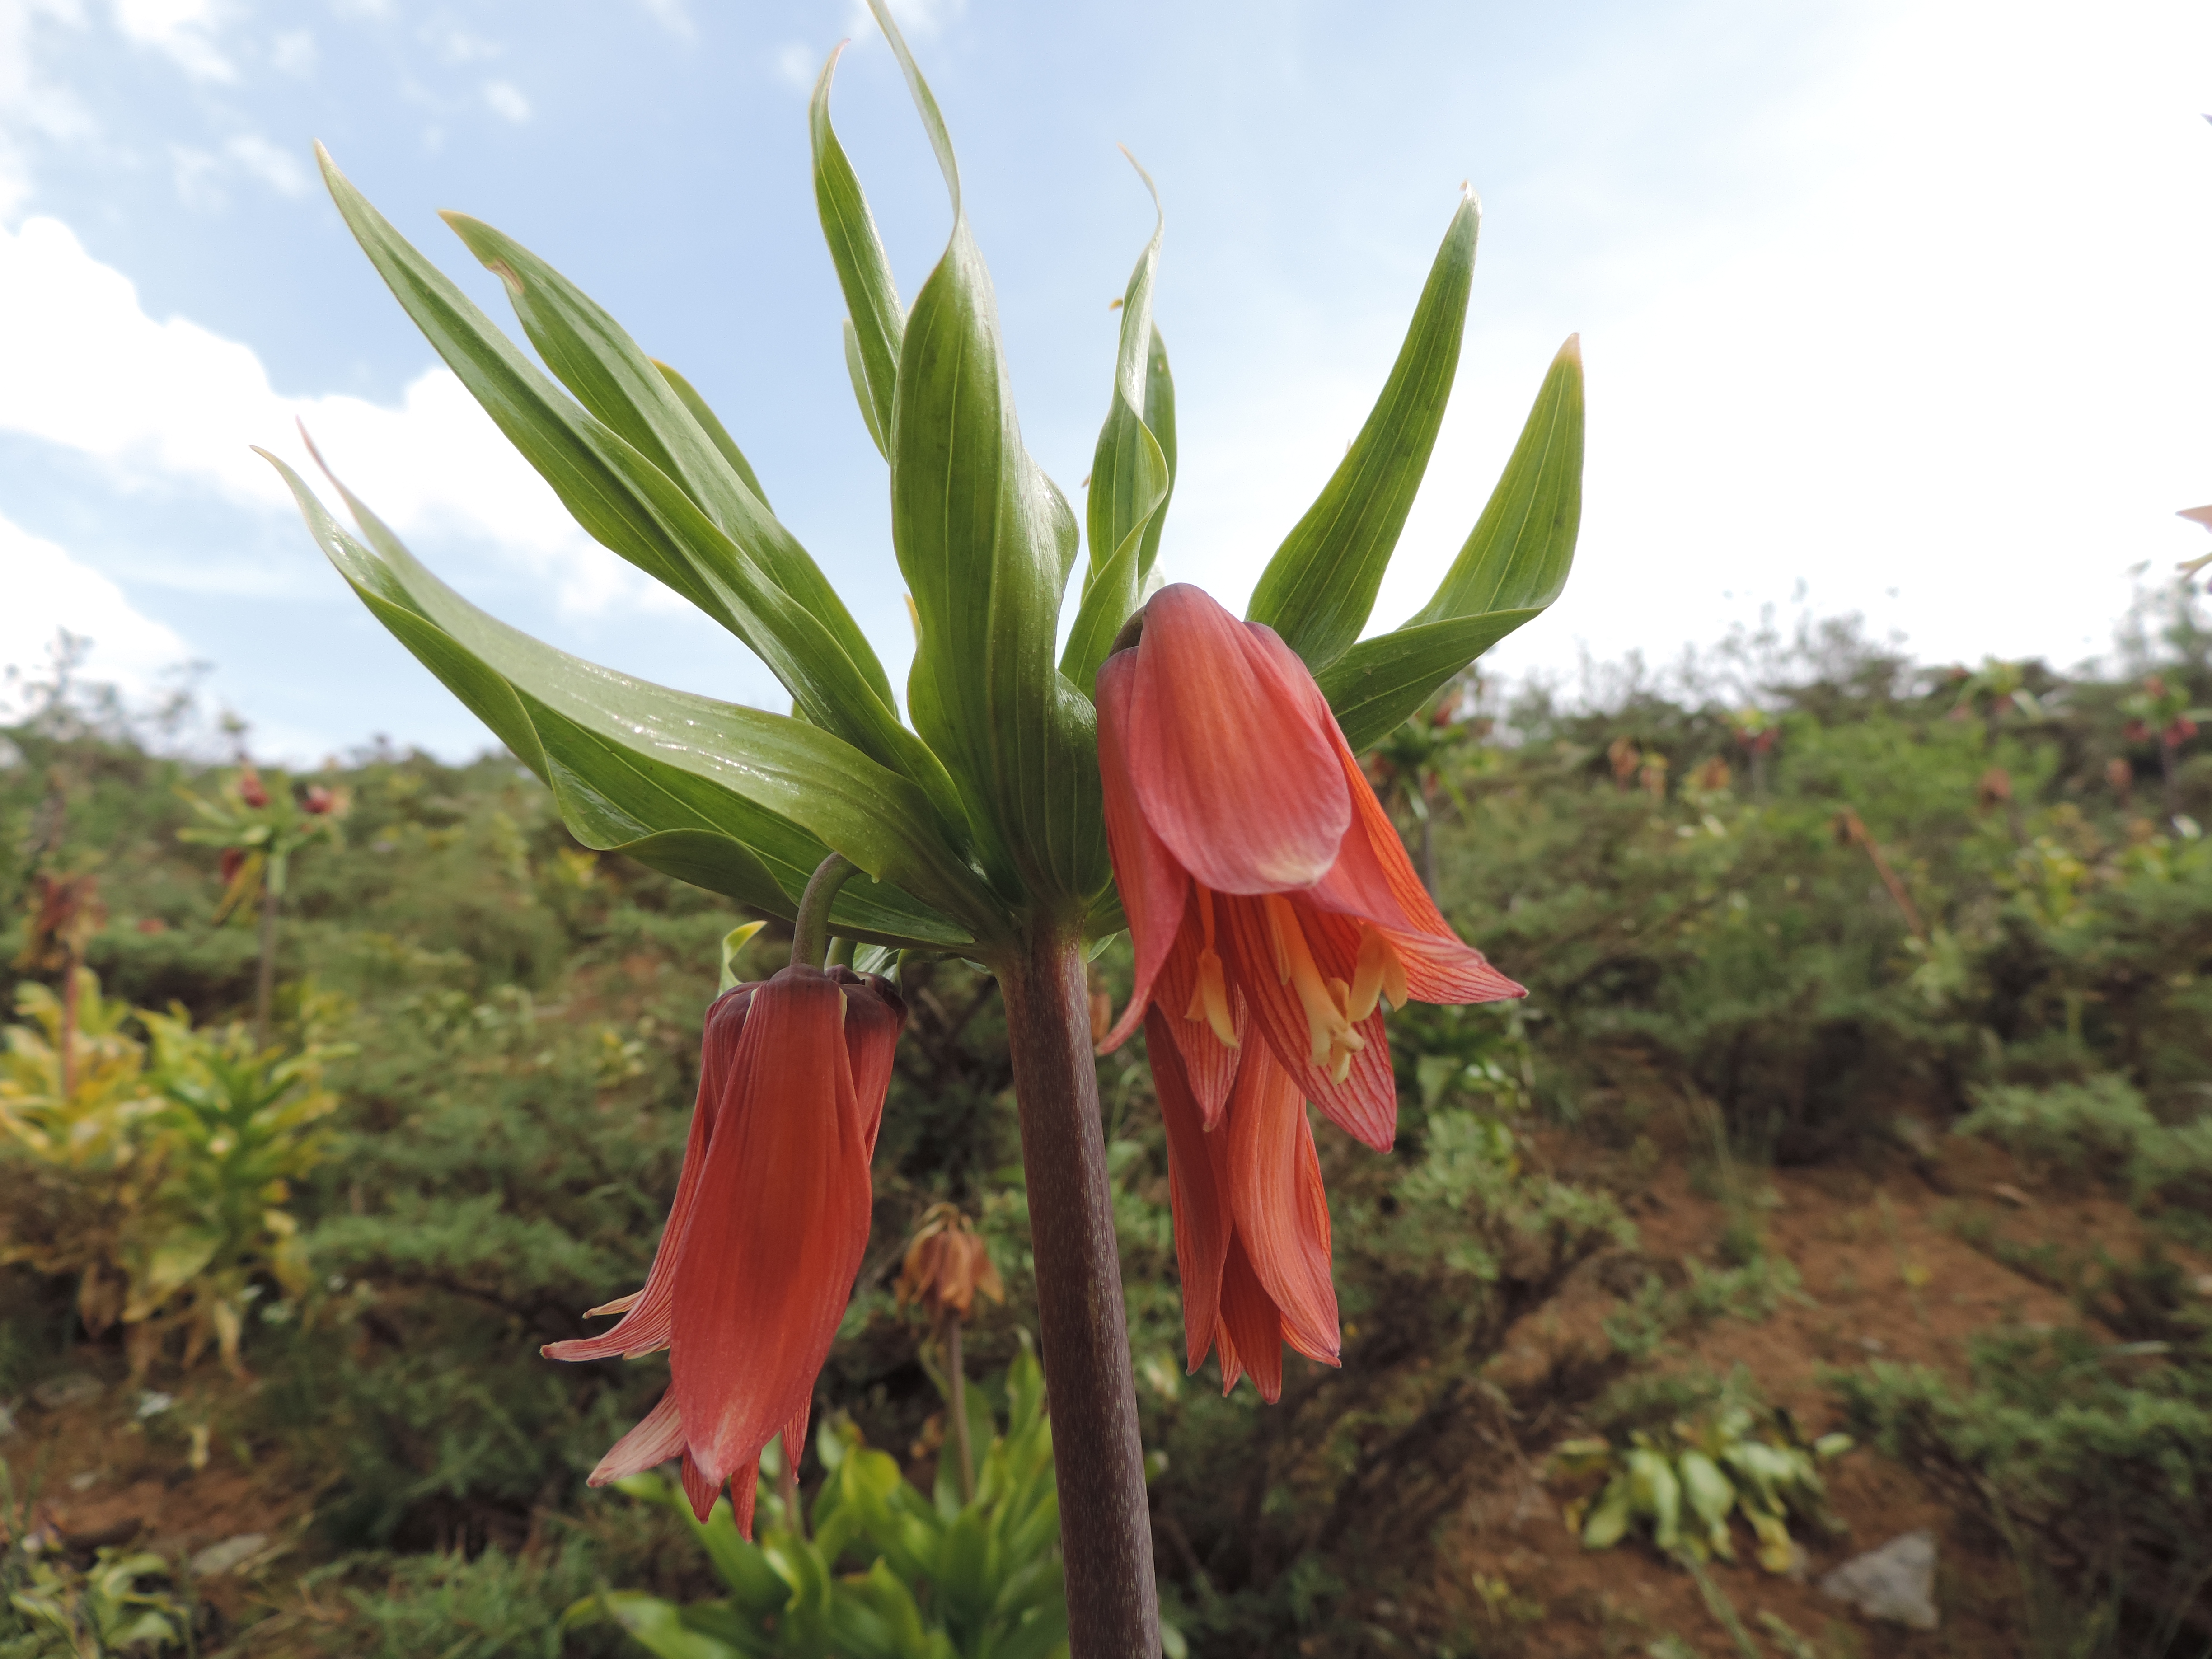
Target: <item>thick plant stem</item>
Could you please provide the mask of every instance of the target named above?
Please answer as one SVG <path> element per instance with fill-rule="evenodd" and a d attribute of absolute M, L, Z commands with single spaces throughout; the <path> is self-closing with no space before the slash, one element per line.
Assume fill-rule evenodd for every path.
<path fill-rule="evenodd" d="M 828 926 L 829 912 L 839 889 L 858 866 L 834 852 L 817 866 L 805 890 L 794 919 L 791 960 L 793 964 L 820 968 L 825 966 L 830 939 Z"/>
<path fill-rule="evenodd" d="M 1052 1415 L 1073 1659 L 1158 1659 L 1161 1650 L 1150 1522 L 1127 1325 L 1091 1038 L 1088 994 L 1079 944 L 1071 937 L 1032 939 L 1000 973 L 1019 1113 L 1046 1377 Z"/>
<path fill-rule="evenodd" d="M 971 1434 L 966 1407 L 961 1322 L 957 1315 L 948 1310 L 942 1322 L 942 1337 L 948 1384 L 949 1401 L 959 1462 L 963 1504 L 973 1504 L 975 1497 L 975 1477 Z"/>

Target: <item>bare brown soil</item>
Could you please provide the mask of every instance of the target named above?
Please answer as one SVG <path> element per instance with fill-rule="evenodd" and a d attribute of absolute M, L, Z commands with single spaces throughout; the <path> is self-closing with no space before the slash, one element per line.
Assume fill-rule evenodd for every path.
<path fill-rule="evenodd" d="M 1765 1320 L 1717 1319 L 1687 1334 L 1659 1364 L 1723 1372 L 1745 1367 L 1768 1402 L 1789 1408 L 1812 1434 L 1836 1425 L 1821 1372 L 1881 1361 L 1926 1364 L 1963 1380 L 1970 1337 L 1996 1324 L 2072 1325 L 2082 1317 L 2067 1295 L 1999 1262 L 2000 1243 L 2053 1247 L 2058 1258 L 2093 1259 L 2099 1248 L 2124 1261 L 2142 1252 L 2143 1223 L 2109 1196 L 2040 1188 L 2001 1152 L 1980 1144 L 1928 1136 L 1919 1157 L 1898 1156 L 1869 1167 L 1756 1172 L 1766 1250 L 1795 1266 L 1802 1287 Z M 1758 1620 L 1774 1614 L 1828 1659 L 1849 1656 L 1991 1659 L 2021 1653 L 2017 1566 L 1998 1541 L 1957 1515 L 1912 1472 L 1864 1446 L 1831 1466 L 1829 1495 L 1850 1532 L 1838 1540 L 1798 1527 L 1806 1558 L 1790 1576 L 1769 1576 L 1751 1561 L 1711 1564 L 1711 1578 L 1765 1653 L 1782 1651 Z M 1739 1649 L 1691 1576 L 1633 1538 L 1608 1552 L 1586 1552 L 1562 1519 L 1566 1488 L 1547 1484 L 1540 1459 L 1533 1459 L 1479 1496 L 1448 1528 L 1442 1553 L 1451 1595 L 1500 1651 L 1542 1659 L 1642 1654 L 1655 1638 L 1671 1632 L 1702 1655 L 1734 1656 Z M 1922 1527 L 1937 1534 L 1940 1630 L 1928 1633 L 1868 1621 L 1815 1588 L 1820 1577 L 1854 1555 Z M 1532 1382 L 1578 1349 L 1595 1359 L 1607 1350 L 1601 1322 L 1618 1308 L 1621 1274 L 1596 1263 L 1559 1301 L 1516 1326 L 1493 1369 L 1501 1386 Z M 1660 1267 L 1692 1260 L 1714 1267 L 1729 1215 L 1722 1204 L 1694 1191 L 1683 1159 L 1669 1157 L 1632 1201 L 1645 1258 Z M 1565 1164 L 1588 1152 L 1565 1144 L 1553 1149 Z M 1546 1443 L 1583 1431 L 1571 1418 Z M 2207 1265 L 2173 1251 L 2196 1273 Z"/>

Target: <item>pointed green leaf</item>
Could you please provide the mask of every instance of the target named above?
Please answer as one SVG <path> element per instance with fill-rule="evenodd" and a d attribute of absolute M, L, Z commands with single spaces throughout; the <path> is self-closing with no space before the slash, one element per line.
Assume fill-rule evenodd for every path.
<path fill-rule="evenodd" d="M 1258 582 L 1248 614 L 1250 620 L 1270 625 L 1317 673 L 1352 645 L 1364 628 L 1431 453 L 1456 369 L 1474 260 L 1480 209 L 1470 192 L 1451 222 L 1389 379 L 1367 422 L 1319 497 L 1279 549 Z"/>
<path fill-rule="evenodd" d="M 714 447 L 763 507 L 769 507 L 768 496 L 755 471 L 712 408 L 684 375 L 665 362 L 652 358 L 651 362 L 672 388 Z"/>
<path fill-rule="evenodd" d="M 289 467 L 269 456 L 289 483 L 317 542 L 380 620 L 552 787 L 567 823 L 586 844 L 626 854 L 787 917 L 814 866 L 834 848 L 877 878 L 846 885 L 831 915 L 841 934 L 890 943 L 947 942 L 989 929 L 992 902 L 971 871 L 927 831 L 931 817 L 917 787 L 875 764 L 830 734 L 795 720 L 637 681 L 551 648 L 476 609 L 430 574 L 362 502 L 338 486 L 368 544 L 344 532 Z"/>
<path fill-rule="evenodd" d="M 1137 166 L 1156 206 L 1156 228 L 1129 279 L 1123 300 L 1115 375 L 1108 415 L 1096 447 L 1088 496 L 1088 525 L 1091 565 L 1081 605 L 1061 661 L 1062 672 L 1087 696 L 1113 640 L 1140 600 L 1172 478 L 1168 455 L 1144 418 L 1151 400 L 1148 379 L 1158 339 L 1152 318 L 1152 295 L 1164 220 L 1151 179 Z"/>
<path fill-rule="evenodd" d="M 1571 337 L 1556 356 L 1506 467 L 1468 540 L 1429 604 L 1398 629 L 1355 644 L 1316 676 L 1354 749 L 1372 744 L 1414 712 L 1441 686 L 1505 635 L 1542 612 L 1562 592 L 1571 568 L 1579 525 L 1584 404 L 1578 338 Z"/>
<path fill-rule="evenodd" d="M 1557 352 L 1506 467 L 1468 538 L 1431 599 L 1408 625 L 1509 610 L 1542 610 L 1557 599 L 1567 579 L 1578 533 L 1583 450 L 1584 396 L 1579 337 L 1573 336 Z"/>
<path fill-rule="evenodd" d="M 613 318 L 556 270 L 514 239 L 470 216 L 449 212 L 441 216 L 474 256 L 501 279 L 526 334 L 557 380 L 596 417 L 678 485 L 724 533 L 754 554 L 770 577 L 820 623 L 887 707 L 895 705 L 890 684 L 871 646 L 812 558 L 766 507 L 755 474 L 720 423 L 682 376 L 650 359 Z M 712 422 L 720 441 L 694 414 L 694 404 Z"/>
<path fill-rule="evenodd" d="M 817 211 L 848 308 L 847 357 L 863 416 L 879 451 L 886 454 L 905 319 L 888 259 L 861 187 L 830 122 L 829 104 L 834 75 L 844 46 L 841 43 L 820 72 L 810 101 L 809 125 Z"/>
<path fill-rule="evenodd" d="M 1106 878 L 1093 709 L 1054 663 L 1060 596 L 1073 550 L 1073 515 L 1023 447 L 999 339 L 990 282 L 961 208 L 957 173 L 937 108 L 881 0 L 870 1 L 902 64 L 946 173 L 956 215 L 949 245 L 907 318 L 891 425 L 892 531 L 915 610 L 919 639 L 908 695 L 915 726 L 952 771 L 977 817 L 994 825 L 1029 892 L 1043 900 L 1079 901 Z"/>
<path fill-rule="evenodd" d="M 689 599 L 750 647 L 786 685 L 806 718 L 925 790 L 943 834 L 958 844 L 967 839 L 963 809 L 944 769 L 817 617 L 776 581 L 756 550 L 740 546 L 643 453 L 567 397 L 508 341 L 458 289 L 398 233 L 319 149 L 327 185 L 342 215 L 395 295 L 453 371 L 593 538 Z"/>

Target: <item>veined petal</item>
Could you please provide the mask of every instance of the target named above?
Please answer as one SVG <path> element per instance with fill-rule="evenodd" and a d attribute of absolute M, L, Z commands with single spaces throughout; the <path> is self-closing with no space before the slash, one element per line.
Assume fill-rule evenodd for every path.
<path fill-rule="evenodd" d="M 1238 1372 L 1250 1376 L 1263 1400 L 1274 1404 L 1281 1394 L 1283 1328 L 1280 1312 L 1259 1279 L 1242 1240 L 1232 1234 L 1222 1277 L 1220 1322 L 1224 1353 L 1233 1347 Z M 1233 1389 L 1237 1378 L 1225 1362 L 1223 1368 L 1224 1395 Z"/>
<path fill-rule="evenodd" d="M 861 975 L 842 966 L 829 969 L 830 975 L 846 992 L 844 1034 L 860 1113 L 866 1157 L 872 1162 L 894 1062 L 896 1042 L 907 1018 L 908 1008 L 894 986 L 879 975 Z"/>
<path fill-rule="evenodd" d="M 1240 1065 L 1229 1113 L 1226 1155 L 1222 1163 L 1236 1233 L 1260 1284 L 1279 1312 L 1282 1339 L 1308 1357 L 1334 1364 L 1341 1348 L 1338 1310 L 1331 1275 L 1329 1219 L 1317 1154 L 1300 1091 L 1264 1043 L 1255 1043 Z"/>
<path fill-rule="evenodd" d="M 1217 1180 L 1213 1152 L 1199 1105 L 1192 1094 L 1178 1047 L 1169 1027 L 1173 1018 L 1156 1005 L 1146 1017 L 1146 1048 L 1166 1133 L 1170 1180 L 1170 1198 L 1185 1321 L 1188 1370 L 1196 1370 L 1212 1344 L 1219 1316 L 1223 1266 L 1230 1245 L 1231 1218 Z"/>
<path fill-rule="evenodd" d="M 1134 663 L 1123 716 L 1127 763 L 1144 817 L 1182 869 L 1220 894 L 1250 894 L 1303 889 L 1322 877 L 1334 861 L 1352 812 L 1327 725 L 1314 718 L 1318 692 L 1302 663 L 1292 674 L 1280 659 L 1288 654 L 1267 629 L 1239 622 L 1200 589 L 1180 583 L 1165 587 L 1146 605 Z"/>
<path fill-rule="evenodd" d="M 1221 932 L 1232 978 L 1246 999 L 1253 1025 L 1297 1089 L 1340 1128 L 1378 1151 L 1388 1151 L 1395 1139 L 1396 1094 L 1380 1011 L 1343 1024 L 1359 1046 L 1343 1043 L 1338 1055 L 1345 1074 L 1313 1059 L 1315 1022 L 1293 980 L 1279 969 L 1274 951 L 1279 927 L 1268 919 L 1267 899 L 1223 899 Z M 1358 923 L 1301 905 L 1301 896 L 1287 900 L 1322 986 L 1337 981 L 1347 992 L 1357 971 Z"/>
<path fill-rule="evenodd" d="M 1097 677 L 1097 741 L 1109 858 L 1129 926 L 1135 957 L 1135 978 L 1129 1003 L 1098 1049 L 1110 1053 L 1133 1034 L 1152 998 L 1153 984 L 1177 939 L 1190 893 L 1190 878 L 1146 821 L 1139 804 L 1127 746 L 1136 653 L 1127 650 L 1108 659 Z"/>
<path fill-rule="evenodd" d="M 1212 1021 L 1194 1012 L 1202 1006 L 1200 957 L 1204 946 L 1199 903 L 1192 905 L 1175 947 L 1167 957 L 1152 992 L 1153 1000 L 1161 1009 L 1183 1062 L 1185 1074 L 1208 1132 L 1219 1125 L 1237 1073 L 1241 1044 L 1249 1018 L 1243 998 L 1224 977 L 1222 990 L 1231 1030 L 1239 1047 L 1223 1042 Z M 1218 952 L 1213 971 L 1224 972 Z"/>
<path fill-rule="evenodd" d="M 603 1457 L 588 1477 L 587 1485 L 596 1487 L 656 1467 L 684 1452 L 683 1426 L 674 1395 L 672 1390 Z"/>
<path fill-rule="evenodd" d="M 672 1377 L 690 1455 L 708 1483 L 751 1480 L 762 1449 L 805 1405 L 848 1299 L 867 1239 L 872 1192 L 851 1066 L 842 1030 L 846 992 L 822 970 L 793 966 L 757 989 L 732 1072 L 730 1101 L 708 1149 L 702 1196 L 681 1244 L 675 1276 Z"/>
<path fill-rule="evenodd" d="M 623 1319 L 599 1335 L 547 1345 L 540 1350 L 546 1357 L 572 1362 L 655 1352 L 669 1344 L 676 1263 L 684 1234 L 696 1206 L 708 1148 L 727 1097 L 732 1070 L 757 986 L 747 983 L 732 988 L 710 1005 L 703 1022 L 699 1085 L 675 1200 L 643 1288 L 605 1307 L 623 1310 Z"/>
<path fill-rule="evenodd" d="M 680 1474 L 682 1486 L 697 1518 L 704 1523 L 724 1488 L 726 1480 L 710 1480 L 687 1450 L 682 1459 Z M 733 1508 L 740 1534 L 750 1539 L 757 1481 L 748 1477 L 730 1484 Z"/>

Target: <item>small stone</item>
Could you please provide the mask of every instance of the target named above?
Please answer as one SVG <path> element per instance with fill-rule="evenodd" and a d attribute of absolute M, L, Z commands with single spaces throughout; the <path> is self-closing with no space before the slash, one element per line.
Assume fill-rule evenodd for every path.
<path fill-rule="evenodd" d="M 2008 1183 L 1998 1182 L 1992 1184 L 1990 1189 L 1992 1195 L 2013 1207 L 2025 1210 L 2033 1207 L 2033 1200 L 2021 1189 Z"/>
<path fill-rule="evenodd" d="M 97 1399 L 105 1392 L 105 1385 L 97 1378 L 84 1372 L 65 1374 L 43 1382 L 32 1389 L 32 1398 L 43 1410 L 56 1411 Z"/>
<path fill-rule="evenodd" d="M 187 1570 L 195 1577 L 212 1577 L 232 1571 L 263 1551 L 268 1542 L 265 1534 L 250 1533 L 231 1537 L 201 1549 L 190 1559 Z"/>
<path fill-rule="evenodd" d="M 102 1472 L 98 1470 L 88 1470 L 70 1477 L 68 1484 L 72 1492 L 81 1494 L 88 1491 L 100 1480 Z"/>
<path fill-rule="evenodd" d="M 1826 1595 L 1850 1604 L 1864 1616 L 1920 1630 L 1936 1630 L 1940 1621 L 1934 1598 L 1936 1543 L 1933 1532 L 1921 1528 L 1899 1536 L 1844 1564 L 1820 1579 L 1818 1588 Z"/>

